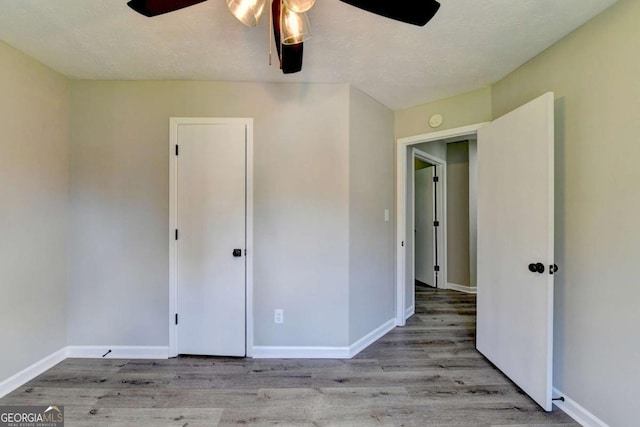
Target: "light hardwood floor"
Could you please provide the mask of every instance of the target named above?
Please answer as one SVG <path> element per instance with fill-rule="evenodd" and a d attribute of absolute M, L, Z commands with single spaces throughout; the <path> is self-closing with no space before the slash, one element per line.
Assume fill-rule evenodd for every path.
<path fill-rule="evenodd" d="M 419 288 L 416 300 L 416 313 L 403 328 L 397 328 L 351 360 L 268 360 L 186 357 L 162 361 L 68 359 L 1 400 L 0 404 L 65 405 L 66 426 L 175 426 L 186 427 L 227 425 L 340 426 L 532 426 L 577 425 L 561 411 L 544 412 L 475 350 L 475 296 L 456 292 Z"/>

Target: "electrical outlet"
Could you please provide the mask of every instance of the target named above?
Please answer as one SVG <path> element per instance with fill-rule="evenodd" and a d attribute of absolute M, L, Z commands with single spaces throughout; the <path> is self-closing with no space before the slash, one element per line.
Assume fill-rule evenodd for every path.
<path fill-rule="evenodd" d="M 284 322 L 284 313 L 283 309 L 275 309 L 274 312 L 274 323 L 279 324 L 285 323 Z"/>

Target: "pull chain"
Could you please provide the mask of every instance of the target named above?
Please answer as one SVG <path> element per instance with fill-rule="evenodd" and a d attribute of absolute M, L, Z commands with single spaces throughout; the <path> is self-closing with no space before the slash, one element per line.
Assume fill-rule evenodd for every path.
<path fill-rule="evenodd" d="M 279 21 L 280 35 L 280 53 L 279 57 L 280 65 L 280 69 L 283 69 L 283 64 L 284 50 L 282 36 L 282 28 L 283 22 L 282 24 L 283 9 L 284 5 L 283 4 L 283 0 L 275 0 L 280 2 L 279 14 L 280 16 L 278 17 Z"/>
<path fill-rule="evenodd" d="M 269 66 L 273 65 L 272 64 L 272 56 L 273 34 L 273 13 L 272 4 L 270 4 L 269 7 L 269 23 L 268 27 L 269 35 Z"/>

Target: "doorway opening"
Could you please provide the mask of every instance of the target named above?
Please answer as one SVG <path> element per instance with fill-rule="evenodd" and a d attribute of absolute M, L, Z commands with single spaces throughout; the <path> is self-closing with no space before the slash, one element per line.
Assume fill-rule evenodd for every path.
<path fill-rule="evenodd" d="M 409 152 L 409 171 L 407 204 L 408 222 L 413 233 L 409 233 L 405 243 L 409 255 L 406 259 L 408 274 L 406 278 L 407 297 L 405 313 L 405 318 L 412 316 L 416 310 L 416 301 L 415 294 L 420 288 L 445 288 L 447 273 L 446 250 L 446 204 L 446 161 L 414 146 Z"/>
<path fill-rule="evenodd" d="M 475 180 L 477 168 L 477 131 L 486 124 L 482 123 L 459 128 L 399 139 L 397 143 L 397 232 L 396 323 L 402 327 L 415 310 L 416 280 L 439 289 L 452 289 L 471 293 L 475 293 L 476 257 L 476 195 Z M 449 144 L 452 148 L 456 142 L 464 144 L 464 150 L 456 150 L 453 163 L 459 160 L 458 151 L 465 151 L 467 164 L 466 171 L 468 182 L 467 208 L 455 213 L 454 218 L 467 215 L 467 220 L 462 230 L 456 229 L 457 234 L 466 233 L 466 240 L 462 239 L 468 246 L 462 254 L 448 254 L 449 240 L 447 230 L 447 220 L 450 216 L 447 210 L 447 168 L 447 155 Z M 433 175 L 438 177 L 434 190 L 433 212 L 438 225 L 431 230 L 424 230 L 424 225 L 430 221 L 429 216 L 416 218 L 416 208 L 420 209 L 420 200 L 416 201 L 416 158 L 431 165 Z M 417 226 L 422 222 L 422 229 L 433 236 L 426 248 L 433 247 L 433 254 L 427 253 L 427 260 L 433 256 L 435 266 L 440 267 L 434 273 L 432 281 L 434 285 L 419 278 L 430 278 L 430 263 L 424 261 L 424 243 L 416 242 L 416 238 L 420 231 Z M 451 262 L 453 257 L 460 257 L 463 264 L 467 264 L 465 273 L 469 280 L 455 279 L 464 283 L 450 282 Z M 458 263 L 454 263 L 457 275 L 460 269 Z M 425 176 L 418 178 L 424 180 Z"/>

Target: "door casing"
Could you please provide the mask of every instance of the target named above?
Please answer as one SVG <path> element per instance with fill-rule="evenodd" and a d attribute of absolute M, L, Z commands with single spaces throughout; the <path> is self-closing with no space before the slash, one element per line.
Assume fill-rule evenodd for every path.
<path fill-rule="evenodd" d="M 177 311 L 177 296 L 178 292 L 177 273 L 177 244 L 174 233 L 177 228 L 177 178 L 178 158 L 175 147 L 178 142 L 178 129 L 179 125 L 210 124 L 241 124 L 245 126 L 246 134 L 246 157 L 245 166 L 246 188 L 246 242 L 245 247 L 246 251 L 245 268 L 246 298 L 245 305 L 246 323 L 245 344 L 247 357 L 253 357 L 254 336 L 253 319 L 253 118 L 195 118 L 171 117 L 170 121 L 169 154 L 169 190 L 170 194 L 169 203 L 169 309 L 168 317 L 169 323 L 169 358 L 178 356 L 177 339 L 177 328 L 175 322 L 175 315 Z"/>
<path fill-rule="evenodd" d="M 427 142 L 438 141 L 452 142 L 471 137 L 475 138 L 479 129 L 488 124 L 488 121 L 467 126 L 408 137 L 399 138 L 396 143 L 396 262 L 396 324 L 403 327 L 406 323 L 406 315 L 405 311 L 406 299 L 406 259 L 407 253 L 405 244 L 408 228 L 412 225 L 406 223 L 407 179 L 408 166 L 407 161 L 409 150 L 415 145 Z M 441 277 L 445 284 L 447 279 L 444 273 Z M 444 254 L 446 257 L 446 245 Z"/>

